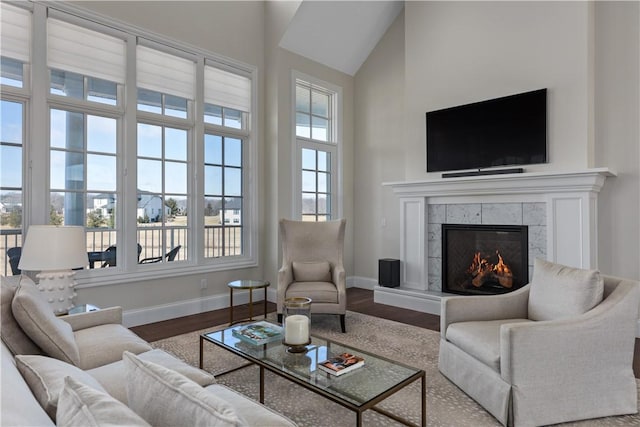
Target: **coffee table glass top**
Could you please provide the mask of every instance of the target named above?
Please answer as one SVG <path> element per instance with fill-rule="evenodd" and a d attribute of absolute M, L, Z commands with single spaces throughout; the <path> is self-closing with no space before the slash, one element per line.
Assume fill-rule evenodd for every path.
<path fill-rule="evenodd" d="M 232 330 L 243 326 L 238 325 L 218 331 L 203 334 L 202 338 L 237 354 L 249 360 L 264 364 L 284 374 L 305 382 L 322 391 L 357 406 L 363 405 L 402 383 L 421 375 L 422 370 L 357 349 L 325 339 L 312 336 L 312 342 L 307 347 L 306 353 L 295 354 L 287 352 L 287 347 L 278 341 L 262 345 L 253 345 L 237 338 L 232 334 Z M 343 352 L 347 352 L 365 358 L 365 365 L 338 377 L 317 369 L 318 363 Z"/>

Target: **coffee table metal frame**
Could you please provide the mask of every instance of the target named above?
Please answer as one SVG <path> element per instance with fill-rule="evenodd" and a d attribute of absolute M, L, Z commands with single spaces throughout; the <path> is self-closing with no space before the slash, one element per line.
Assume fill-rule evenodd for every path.
<path fill-rule="evenodd" d="M 249 346 L 253 352 L 259 349 L 267 350 L 267 348 L 282 347 L 282 351 L 287 351 L 280 341 L 256 346 L 245 343 L 232 336 L 231 330 L 235 327 L 229 327 L 222 330 L 200 334 L 199 367 L 203 369 L 204 342 L 210 342 L 250 362 L 214 375 L 219 377 L 255 364 L 259 366 L 259 401 L 264 404 L 264 385 L 265 369 L 277 375 L 287 379 L 340 405 L 356 412 L 356 426 L 361 427 L 363 414 L 366 410 L 371 409 L 405 425 L 415 427 L 419 426 L 375 405 L 417 380 L 421 380 L 421 427 L 426 427 L 426 380 L 425 371 L 402 364 L 382 357 L 321 338 L 312 337 L 312 343 L 308 346 L 310 350 L 317 346 L 317 342 L 324 343 L 328 346 L 334 345 L 353 353 L 363 355 L 366 361 L 368 356 L 382 363 L 389 363 L 415 372 L 382 391 L 375 396 L 359 404 L 353 403 L 338 396 L 326 390 L 310 381 L 295 375 L 278 365 L 257 357 L 242 349 L 242 345 Z M 363 367 L 349 373 L 344 376 L 356 376 L 367 372 Z M 333 380 L 331 375 L 320 372 L 313 375 L 323 375 L 327 381 Z"/>
<path fill-rule="evenodd" d="M 264 289 L 264 310 L 263 312 L 265 320 L 267 315 L 267 289 L 270 285 L 271 282 L 259 280 L 236 280 L 228 283 L 227 286 L 229 287 L 230 297 L 229 326 L 241 322 L 253 320 L 253 289 Z M 236 289 L 242 290 L 249 289 L 249 318 L 239 319 L 234 321 L 234 315 L 233 294 Z"/>

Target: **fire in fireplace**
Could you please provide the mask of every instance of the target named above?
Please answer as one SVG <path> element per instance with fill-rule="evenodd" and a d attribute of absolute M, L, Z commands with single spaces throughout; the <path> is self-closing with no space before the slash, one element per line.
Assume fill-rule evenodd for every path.
<path fill-rule="evenodd" d="M 528 280 L 528 237 L 527 226 L 473 225 L 442 224 L 443 263 L 442 274 L 443 291 L 461 294 L 474 294 L 481 295 L 506 293 L 524 286 Z"/>

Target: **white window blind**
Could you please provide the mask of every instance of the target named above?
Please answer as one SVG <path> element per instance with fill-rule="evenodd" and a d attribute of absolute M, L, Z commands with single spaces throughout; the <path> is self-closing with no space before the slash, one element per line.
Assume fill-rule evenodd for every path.
<path fill-rule="evenodd" d="M 124 83 L 125 77 L 125 44 L 123 40 L 85 28 L 56 19 L 48 18 L 47 62 L 49 67 L 77 73 L 119 83 Z"/>
<path fill-rule="evenodd" d="M 177 96 L 189 99 L 194 99 L 195 85 L 195 64 L 193 61 L 143 46 L 137 45 L 137 83 L 138 87 L 147 89 L 158 92 Z"/>
<path fill-rule="evenodd" d="M 205 66 L 205 103 L 213 104 L 246 112 L 250 112 L 251 100 L 251 81 L 249 78 L 210 66 Z"/>
<path fill-rule="evenodd" d="M 0 15 L 1 55 L 29 63 L 30 54 L 29 56 L 31 40 L 31 15 L 30 11 L 2 3 L 0 5 Z"/>

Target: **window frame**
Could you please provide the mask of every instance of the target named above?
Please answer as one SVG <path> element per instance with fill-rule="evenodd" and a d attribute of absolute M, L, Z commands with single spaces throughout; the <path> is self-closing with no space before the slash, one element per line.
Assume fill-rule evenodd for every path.
<path fill-rule="evenodd" d="M 3 97 L 16 95 L 25 101 L 25 144 L 29 147 L 23 154 L 23 231 L 31 224 L 48 224 L 50 197 L 50 140 L 50 109 L 55 108 L 105 116 L 115 116 L 118 120 L 117 164 L 118 172 L 117 190 L 119 199 L 116 215 L 117 241 L 125 246 L 118 254 L 117 267 L 102 269 L 85 269 L 77 273 L 78 284 L 81 288 L 234 269 L 257 267 L 259 258 L 258 225 L 258 136 L 257 67 L 161 36 L 107 17 L 65 3 L 30 3 L 23 9 L 32 10 L 32 47 L 30 69 L 24 72 L 27 78 L 22 89 L 3 86 Z M 191 145 L 188 150 L 188 190 L 191 195 L 189 203 L 189 247 L 188 261 L 142 268 L 134 262 L 137 224 L 135 196 L 137 175 L 136 132 L 137 122 L 142 116 L 145 123 L 158 118 L 156 114 L 137 111 L 137 91 L 135 65 L 128 65 L 121 101 L 116 106 L 67 97 L 50 93 L 50 74 L 46 59 L 46 23 L 49 16 L 98 31 L 106 27 L 105 34 L 121 36 L 125 42 L 125 64 L 135 64 L 136 41 L 142 38 L 196 58 L 196 98 L 191 104 L 192 113 L 203 112 L 204 64 L 212 65 L 248 78 L 251 86 L 250 112 L 246 118 L 246 129 L 242 130 L 207 124 L 193 113 L 190 123 Z M 204 187 L 203 182 L 204 162 L 202 144 L 205 127 L 217 129 L 231 136 L 237 135 L 244 140 L 242 189 L 243 209 L 243 255 L 211 259 L 204 258 L 202 230 L 204 219 Z M 172 116 L 162 116 L 162 126 L 171 126 Z M 180 129 L 184 126 L 184 119 L 178 119 Z"/>
<path fill-rule="evenodd" d="M 329 172 L 331 177 L 330 190 L 330 197 L 327 201 L 330 207 L 328 214 L 329 220 L 341 218 L 343 209 L 342 194 L 343 181 L 342 164 L 343 140 L 342 135 L 343 99 L 341 87 L 308 75 L 292 69 L 291 78 L 291 116 L 292 156 L 293 161 L 292 174 L 293 193 L 292 208 L 292 218 L 302 221 L 302 170 L 302 149 L 308 149 L 327 152 L 330 156 Z M 323 92 L 329 95 L 329 102 L 330 136 L 328 141 L 324 141 L 298 136 L 296 130 L 297 96 L 297 87 L 299 81 L 318 87 Z"/>

